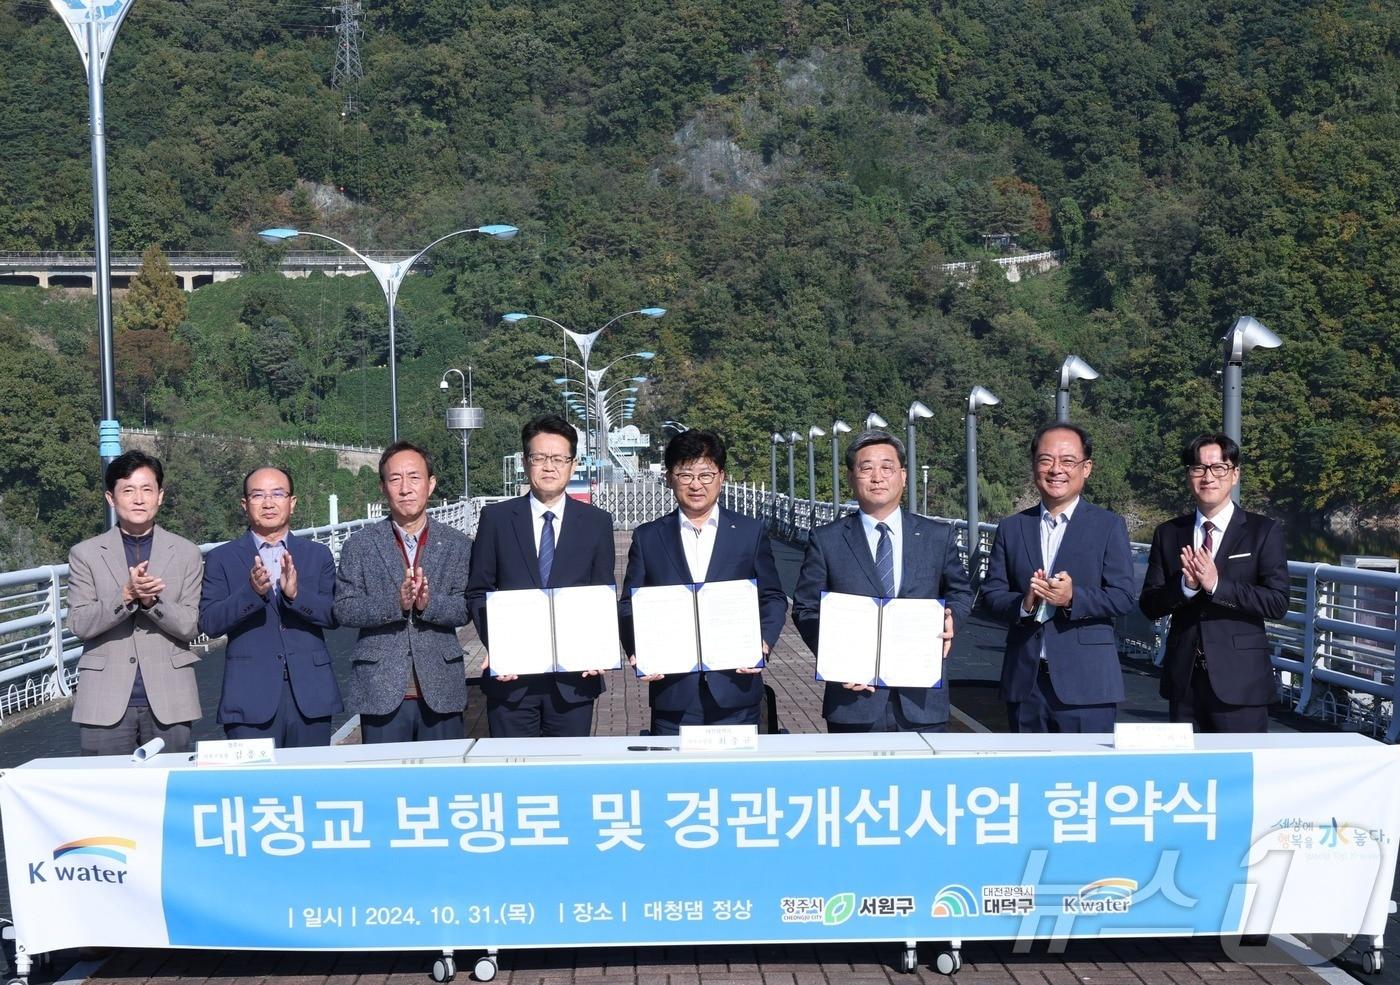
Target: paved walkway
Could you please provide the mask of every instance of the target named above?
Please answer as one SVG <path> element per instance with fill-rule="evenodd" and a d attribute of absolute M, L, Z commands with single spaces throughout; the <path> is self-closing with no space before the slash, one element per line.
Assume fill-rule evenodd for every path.
<path fill-rule="evenodd" d="M 920 966 L 913 976 L 899 972 L 900 946 L 892 944 L 795 946 L 628 948 L 504 951 L 497 981 L 535 985 L 630 983 L 634 985 L 867 985 L 871 983 L 947 982 L 931 966 L 939 948 L 926 942 L 920 949 Z M 968 942 L 962 950 L 964 965 L 955 980 L 963 985 L 1243 985 L 1337 981 L 1334 968 L 1327 979 L 1291 959 L 1282 945 L 1241 950 L 1233 939 L 1205 938 L 1162 941 L 1140 939 L 1024 944 Z M 91 970 L 92 985 L 427 985 L 432 953 L 282 953 L 183 951 L 118 951 Z M 1004 711 L 994 692 L 1001 659 L 1001 628 L 975 617 L 959 635 L 949 664 L 956 731 L 1004 731 Z M 782 726 L 795 734 L 821 732 L 820 688 L 813 678 L 813 659 L 789 622 L 764 675 L 774 689 Z M 44 715 L 0 732 L 0 768 L 41 755 L 72 755 L 76 743 L 65 713 Z M 595 712 L 595 735 L 636 735 L 649 721 L 645 691 L 630 673 L 613 674 Z M 1123 718 L 1149 720 L 1163 718 L 1151 666 L 1125 665 L 1129 695 Z M 206 711 L 215 707 L 223 657 L 216 648 L 201 665 Z M 468 735 L 486 736 L 484 702 L 473 687 L 467 711 Z M 790 592 L 801 554 L 779 544 L 777 563 Z M 479 673 L 481 646 L 470 628 L 463 634 L 471 676 Z M 346 668 L 352 636 L 342 631 L 331 640 L 338 667 Z M 59 960 L 35 973 L 31 982 L 50 981 L 70 963 Z M 461 954 L 458 981 L 470 980 L 475 954 Z M 618 532 L 619 581 L 631 535 Z M 1286 714 L 1274 722 L 1276 728 L 1310 727 Z M 1395 985 L 1392 962 L 1385 975 L 1366 979 L 1379 985 Z M 210 712 L 197 731 L 216 735 Z M 0 913 L 8 909 L 8 899 L 0 899 Z"/>

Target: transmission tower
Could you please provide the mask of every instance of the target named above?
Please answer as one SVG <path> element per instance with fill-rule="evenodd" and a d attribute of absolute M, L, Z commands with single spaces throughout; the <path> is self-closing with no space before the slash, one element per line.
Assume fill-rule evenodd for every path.
<path fill-rule="evenodd" d="M 348 116 L 355 112 L 354 87 L 363 77 L 359 44 L 363 32 L 358 21 L 361 11 L 359 0 L 341 0 L 335 9 L 340 16 L 336 26 L 337 56 L 331 82 L 333 88 L 343 91 L 344 97 L 342 116 Z"/>

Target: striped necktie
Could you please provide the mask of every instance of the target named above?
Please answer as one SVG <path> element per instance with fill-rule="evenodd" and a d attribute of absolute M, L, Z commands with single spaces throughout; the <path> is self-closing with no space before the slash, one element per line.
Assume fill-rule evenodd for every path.
<path fill-rule="evenodd" d="M 546 588 L 550 587 L 550 579 L 555 552 L 555 535 L 553 525 L 555 517 L 552 511 L 545 511 L 542 516 L 543 526 L 540 539 L 539 556 L 539 569 L 541 586 Z"/>
<path fill-rule="evenodd" d="M 876 569 L 886 598 L 893 598 L 895 594 L 893 553 L 889 527 L 883 521 L 875 525 L 879 535 L 875 558 Z"/>

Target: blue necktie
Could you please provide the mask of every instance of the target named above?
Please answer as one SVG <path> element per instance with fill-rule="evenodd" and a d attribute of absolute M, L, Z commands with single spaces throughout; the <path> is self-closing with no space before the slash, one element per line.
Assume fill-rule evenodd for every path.
<path fill-rule="evenodd" d="M 881 522 L 875 526 L 880 535 L 876 551 L 875 562 L 876 570 L 883 588 L 885 598 L 891 598 L 895 596 L 893 551 L 889 528 L 885 523 Z"/>
<path fill-rule="evenodd" d="M 539 570 L 542 587 L 548 588 L 550 584 L 550 578 L 555 552 L 555 535 L 553 525 L 555 515 L 550 511 L 544 511 L 543 516 L 543 528 L 541 533 L 539 553 Z"/>

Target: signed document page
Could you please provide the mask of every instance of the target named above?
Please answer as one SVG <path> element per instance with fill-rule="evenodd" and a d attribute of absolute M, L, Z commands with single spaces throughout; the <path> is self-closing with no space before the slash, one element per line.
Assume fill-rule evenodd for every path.
<path fill-rule="evenodd" d="M 880 599 L 866 596 L 828 592 L 823 594 L 820 603 L 817 673 L 818 680 L 844 683 L 875 684 L 880 618 Z"/>
<path fill-rule="evenodd" d="M 557 669 L 562 672 L 615 669 L 621 666 L 616 591 L 612 585 L 593 585 L 553 589 L 553 613 Z"/>
<path fill-rule="evenodd" d="M 699 629 L 702 670 L 731 670 L 741 668 L 762 667 L 764 662 L 756 580 L 746 579 L 730 581 L 707 582 L 700 586 L 698 594 Z"/>
<path fill-rule="evenodd" d="M 932 687 L 941 683 L 944 615 L 942 600 L 898 598 L 887 601 L 883 607 L 879 662 L 877 669 L 879 685 L 890 687 Z"/>
<path fill-rule="evenodd" d="M 638 675 L 691 673 L 699 669 L 699 643 L 696 632 L 695 599 L 694 587 L 689 585 L 645 586 L 634 590 L 631 596 L 636 666 Z"/>
<path fill-rule="evenodd" d="M 550 672 L 554 669 L 554 657 L 549 592 L 534 588 L 491 592 L 487 594 L 486 604 L 490 643 L 489 652 L 489 671 L 494 676 L 534 674 Z"/>

